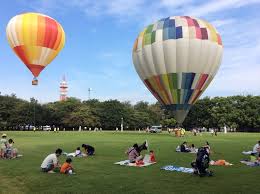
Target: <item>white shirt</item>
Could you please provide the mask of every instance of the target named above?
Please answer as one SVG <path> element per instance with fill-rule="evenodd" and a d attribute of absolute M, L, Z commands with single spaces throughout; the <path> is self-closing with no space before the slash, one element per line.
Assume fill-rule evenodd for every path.
<path fill-rule="evenodd" d="M 75 153 L 75 155 L 80 155 L 81 153 L 81 151 L 80 150 L 76 150 Z"/>
<path fill-rule="evenodd" d="M 253 152 L 256 152 L 254 153 L 258 152 L 258 148 L 260 148 L 260 145 L 257 143 L 253 148 Z"/>
<path fill-rule="evenodd" d="M 44 160 L 41 165 L 41 168 L 47 168 L 47 166 L 52 164 L 55 165 L 59 162 L 58 161 L 57 157 L 55 153 L 51 154 L 49 154 Z"/>

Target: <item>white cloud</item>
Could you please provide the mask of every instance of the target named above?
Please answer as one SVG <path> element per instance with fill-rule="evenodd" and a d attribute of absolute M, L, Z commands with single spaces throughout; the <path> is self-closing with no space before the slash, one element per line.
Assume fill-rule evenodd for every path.
<path fill-rule="evenodd" d="M 235 23 L 236 20 L 234 19 L 227 19 L 223 20 L 215 20 L 211 22 L 212 25 L 217 28 L 220 27 L 224 27 L 222 26 L 229 25 Z"/>
<path fill-rule="evenodd" d="M 258 0 L 216 0 L 211 0 L 210 2 L 197 6 L 190 7 L 189 10 L 187 10 L 189 14 L 187 15 L 197 16 L 195 17 L 203 16 L 218 12 L 221 12 L 232 9 L 237 8 L 251 4 L 251 5 L 254 4 L 260 3 L 260 1 Z"/>

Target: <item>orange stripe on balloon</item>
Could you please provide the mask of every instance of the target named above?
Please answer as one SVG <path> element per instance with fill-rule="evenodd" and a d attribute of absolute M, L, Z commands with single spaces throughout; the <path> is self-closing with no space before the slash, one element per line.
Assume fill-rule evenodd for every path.
<path fill-rule="evenodd" d="M 191 104 L 194 104 L 195 102 L 202 92 L 200 89 L 196 94 L 194 98 L 193 99 Z"/>
<path fill-rule="evenodd" d="M 45 34 L 45 26 L 46 26 L 44 17 L 42 16 L 38 16 L 38 20 L 37 35 L 37 46 L 44 46 Z"/>
<path fill-rule="evenodd" d="M 61 43 L 62 35 L 63 32 L 60 25 L 58 23 L 58 29 L 57 27 L 58 32 L 57 36 L 53 49 L 56 50 L 58 49 Z"/>

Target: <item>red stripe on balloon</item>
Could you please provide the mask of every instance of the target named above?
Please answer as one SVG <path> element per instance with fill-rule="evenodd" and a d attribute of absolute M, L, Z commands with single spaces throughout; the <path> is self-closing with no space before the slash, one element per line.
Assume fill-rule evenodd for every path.
<path fill-rule="evenodd" d="M 199 27 L 195 27 L 196 33 L 196 38 L 201 39 L 202 39 L 201 28 Z"/>
<path fill-rule="evenodd" d="M 57 39 L 58 33 L 58 25 L 56 21 L 52 20 L 50 20 L 49 27 L 50 28 L 52 33 L 51 34 L 51 39 L 50 37 L 48 48 L 54 49 L 55 43 Z"/>
<path fill-rule="evenodd" d="M 217 34 L 217 40 L 219 45 L 222 45 L 222 41 L 220 36 L 221 35 Z"/>
<path fill-rule="evenodd" d="M 57 25 L 55 30 L 54 27 L 55 29 L 55 20 L 54 22 L 51 18 L 45 17 L 45 35 L 44 44 L 43 46 L 48 48 L 52 48 L 54 43 L 53 42 L 53 38 L 56 33 L 56 39 L 57 37 Z"/>
<path fill-rule="evenodd" d="M 17 46 L 13 48 L 13 49 L 20 59 L 26 64 L 30 63 L 29 62 L 29 61 L 26 56 L 25 49 L 24 51 L 24 47 L 22 44 L 21 46 Z"/>
<path fill-rule="evenodd" d="M 38 77 L 40 73 L 45 67 L 46 66 L 42 66 L 33 64 L 26 64 L 26 65 L 32 73 L 34 76 L 34 77 Z"/>
<path fill-rule="evenodd" d="M 194 103 L 202 92 L 200 89 L 196 94 L 194 98 L 193 99 L 191 104 L 195 104 Z"/>
<path fill-rule="evenodd" d="M 201 89 L 208 77 L 208 74 L 201 74 L 201 75 L 196 87 L 197 90 L 201 90 Z"/>
<path fill-rule="evenodd" d="M 161 98 L 157 92 L 155 90 L 150 83 L 148 79 L 144 80 L 144 83 L 145 85 L 148 89 L 158 101 L 162 104 L 164 104 L 163 100 Z"/>

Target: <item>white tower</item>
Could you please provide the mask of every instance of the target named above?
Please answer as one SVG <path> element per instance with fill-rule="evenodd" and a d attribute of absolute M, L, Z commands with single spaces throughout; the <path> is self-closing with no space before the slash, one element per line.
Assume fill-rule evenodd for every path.
<path fill-rule="evenodd" d="M 63 78 L 61 82 L 60 83 L 60 101 L 65 101 L 67 99 L 68 85 L 66 81 L 65 76 L 63 76 Z"/>

